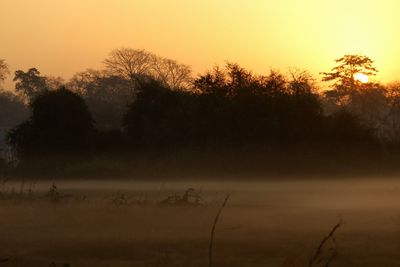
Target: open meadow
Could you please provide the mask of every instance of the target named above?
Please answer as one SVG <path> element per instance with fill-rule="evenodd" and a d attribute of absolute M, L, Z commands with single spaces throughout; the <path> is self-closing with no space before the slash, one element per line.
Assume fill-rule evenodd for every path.
<path fill-rule="evenodd" d="M 2 198 L 0 202 L 0 266 L 108 266 L 112 267 L 133 266 L 209 266 L 208 251 L 211 229 L 215 217 L 227 193 L 231 194 L 216 227 L 213 251 L 213 266 L 310 266 L 310 259 L 323 239 L 341 219 L 342 224 L 324 246 L 321 258 L 333 256 L 331 266 L 400 266 L 400 181 L 393 179 L 376 179 L 310 180 L 288 180 L 259 182 L 197 181 L 167 182 L 101 181 L 55 181 L 56 187 L 52 187 L 53 181 L 23 182 L 5 182 L 2 187 Z M 167 197 L 176 194 L 181 198 L 189 187 L 194 189 L 200 205 L 170 202 L 161 204 Z M 316 262 L 311 266 L 322 266 Z"/>

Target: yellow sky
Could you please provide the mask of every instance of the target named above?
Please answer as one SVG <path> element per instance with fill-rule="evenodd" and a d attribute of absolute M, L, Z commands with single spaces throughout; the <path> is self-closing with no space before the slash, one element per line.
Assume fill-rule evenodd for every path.
<path fill-rule="evenodd" d="M 379 78 L 385 82 L 400 79 L 400 1 L 396 0 L 209 0 L 20 0 L 0 0 L 0 58 L 6 59 L 12 70 L 36 67 L 43 73 L 68 78 L 76 72 L 89 68 L 99 68 L 101 60 L 105 58 L 111 49 L 121 47 L 143 48 L 161 55 L 175 59 L 192 66 L 195 72 L 201 72 L 226 60 L 233 61 L 260 73 L 265 73 L 271 68 L 285 70 L 290 67 L 310 70 L 315 75 L 332 67 L 334 59 L 348 53 L 363 53 L 374 59 L 381 72 Z"/>

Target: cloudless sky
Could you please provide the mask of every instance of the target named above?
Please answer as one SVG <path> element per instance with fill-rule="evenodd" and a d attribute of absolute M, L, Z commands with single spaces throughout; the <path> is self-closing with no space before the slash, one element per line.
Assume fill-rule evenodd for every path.
<path fill-rule="evenodd" d="M 12 70 L 36 67 L 44 74 L 69 78 L 76 72 L 91 68 L 101 68 L 101 62 L 112 49 L 122 47 L 143 48 L 150 51 L 179 61 L 191 65 L 195 73 L 202 72 L 216 64 L 221 64 L 226 60 L 236 62 L 259 73 L 266 73 L 272 68 L 284 71 L 291 67 L 310 70 L 318 78 L 319 71 L 328 71 L 334 64 L 333 60 L 347 53 L 362 53 L 374 59 L 380 71 L 379 79 L 385 82 L 400 79 L 400 1 L 394 0 L 213 0 L 0 0 L 0 58 L 5 58 Z"/>

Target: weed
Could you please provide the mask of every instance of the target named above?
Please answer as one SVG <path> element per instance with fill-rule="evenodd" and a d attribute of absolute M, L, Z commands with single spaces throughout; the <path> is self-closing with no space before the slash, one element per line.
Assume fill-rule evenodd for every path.
<path fill-rule="evenodd" d="M 308 267 L 314 267 L 318 266 L 325 267 L 329 267 L 329 266 L 337 256 L 338 254 L 335 237 L 334 236 L 335 232 L 341 227 L 343 223 L 341 219 L 331 230 L 327 236 L 322 239 L 314 253 L 312 255 L 309 261 Z"/>
<path fill-rule="evenodd" d="M 200 206 L 204 205 L 204 202 L 200 192 L 195 190 L 194 188 L 189 188 L 181 195 L 176 194 L 168 196 L 168 197 L 163 200 L 159 203 L 160 205 L 177 206 Z"/>

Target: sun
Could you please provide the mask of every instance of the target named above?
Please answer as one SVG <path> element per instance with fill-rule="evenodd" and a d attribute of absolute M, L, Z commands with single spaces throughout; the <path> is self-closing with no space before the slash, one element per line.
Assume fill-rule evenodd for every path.
<path fill-rule="evenodd" d="M 363 83 L 367 83 L 369 82 L 369 78 L 368 75 L 367 75 L 363 73 L 356 73 L 355 75 L 354 73 L 354 78 L 355 80 L 360 82 Z"/>

